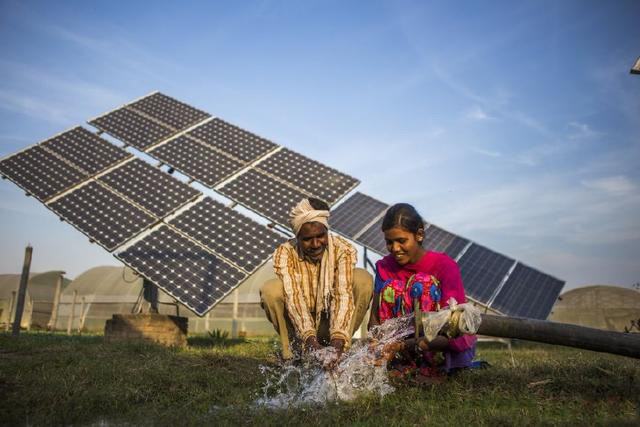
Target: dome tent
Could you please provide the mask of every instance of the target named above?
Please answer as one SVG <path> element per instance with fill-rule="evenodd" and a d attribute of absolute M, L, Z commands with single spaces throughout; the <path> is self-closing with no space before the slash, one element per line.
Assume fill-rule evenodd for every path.
<path fill-rule="evenodd" d="M 46 328 L 51 316 L 54 297 L 58 280 L 63 271 L 50 271 L 43 273 L 34 273 L 30 274 L 25 297 L 25 305 L 21 323 L 21 327 L 26 328 Z M 0 276 L 0 323 L 5 326 L 15 317 L 15 307 L 17 295 L 21 278 L 20 274 L 5 274 Z M 62 285 L 62 291 L 71 282 L 68 278 L 63 278 Z M 11 310 L 12 301 L 13 299 L 13 309 Z"/>
<path fill-rule="evenodd" d="M 71 329 L 98 332 L 104 331 L 105 322 L 115 314 L 133 313 L 141 303 L 145 309 L 149 305 L 141 299 L 142 287 L 142 279 L 127 267 L 101 266 L 86 271 L 77 277 L 65 290 L 61 298 L 56 325 L 57 329 L 66 330 L 73 310 L 73 315 Z M 259 290 L 263 283 L 273 276 L 273 266 L 269 261 L 252 275 L 233 292 L 226 296 L 213 310 L 203 317 L 199 317 L 181 304 L 176 304 L 175 300 L 160 289 L 159 294 L 159 312 L 163 314 L 179 315 L 189 318 L 189 333 L 199 333 L 219 329 L 231 332 L 235 323 L 238 331 L 243 331 L 248 335 L 270 335 L 276 333 L 266 318 L 260 306 Z M 234 304 L 237 309 L 234 323 Z"/>
<path fill-rule="evenodd" d="M 630 326 L 632 320 L 637 321 L 640 317 L 640 292 L 628 288 L 598 285 L 599 286 L 588 286 L 570 290 L 561 295 L 552 310 L 549 320 L 557 322 L 568 323 L 600 329 L 623 332 L 625 328 Z"/>

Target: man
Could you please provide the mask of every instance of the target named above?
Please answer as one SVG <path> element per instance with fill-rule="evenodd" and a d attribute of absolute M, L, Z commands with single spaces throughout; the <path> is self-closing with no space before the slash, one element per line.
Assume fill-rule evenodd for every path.
<path fill-rule="evenodd" d="M 267 317 L 281 337 L 282 355 L 285 360 L 293 357 L 289 339 L 292 334 L 294 350 L 299 350 L 302 344 L 304 351 L 311 351 L 329 345 L 336 349 L 336 359 L 350 346 L 352 335 L 362 322 L 370 303 L 373 290 L 373 278 L 366 270 L 355 268 L 357 257 L 356 249 L 344 239 L 328 233 L 329 206 L 321 200 L 310 198 L 301 201 L 291 212 L 291 225 L 296 237 L 278 247 L 274 254 L 274 269 L 277 277 L 266 282 L 261 289 L 261 301 Z"/>

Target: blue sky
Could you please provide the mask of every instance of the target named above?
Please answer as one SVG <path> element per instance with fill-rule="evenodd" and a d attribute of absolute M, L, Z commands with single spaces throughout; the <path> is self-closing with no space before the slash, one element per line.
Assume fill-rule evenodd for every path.
<path fill-rule="evenodd" d="M 566 289 L 593 283 L 629 286 L 640 280 L 640 77 L 628 73 L 640 50 L 639 1 L 600 1 L 318 2 L 47 2 L 1 1 L 0 6 L 0 156 L 5 156 L 157 89 L 362 180 L 358 190 L 389 203 L 405 201 L 415 204 L 428 221 L 567 281 Z M 0 184 L 0 272 L 20 272 L 24 245 L 34 244 L 33 271 L 64 268 L 72 277 L 92 266 L 119 262 L 6 180 Z"/>

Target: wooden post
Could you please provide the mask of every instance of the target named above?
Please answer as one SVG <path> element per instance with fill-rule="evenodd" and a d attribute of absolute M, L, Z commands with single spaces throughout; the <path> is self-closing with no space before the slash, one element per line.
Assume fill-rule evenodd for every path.
<path fill-rule="evenodd" d="M 58 278 L 52 306 L 51 316 L 47 326 L 47 329 L 51 331 L 55 330 L 59 311 L 59 304 L 61 295 L 61 291 L 63 280 L 63 273 L 61 272 Z"/>
<path fill-rule="evenodd" d="M 209 311 L 205 316 L 205 329 L 208 333 L 210 329 L 210 317 L 211 311 Z"/>
<path fill-rule="evenodd" d="M 12 336 L 18 336 L 20 332 L 20 326 L 22 318 L 26 294 L 29 273 L 32 256 L 32 246 L 28 245 L 25 250 L 25 255 L 21 279 L 17 298 L 15 320 L 14 318 Z"/>
<path fill-rule="evenodd" d="M 238 323 L 237 319 L 238 311 L 239 295 L 237 287 L 233 292 L 233 300 L 232 323 L 232 328 L 231 333 L 232 339 L 237 339 L 238 337 Z"/>
<path fill-rule="evenodd" d="M 69 314 L 67 326 L 67 334 L 70 335 L 71 333 L 72 325 L 74 320 L 75 312 L 75 308 L 77 296 L 77 290 L 73 290 L 73 297 L 70 314 Z"/>
<path fill-rule="evenodd" d="M 83 324 L 84 324 L 85 312 L 85 296 L 81 297 L 81 306 L 79 323 L 77 331 L 80 333 L 82 332 Z"/>

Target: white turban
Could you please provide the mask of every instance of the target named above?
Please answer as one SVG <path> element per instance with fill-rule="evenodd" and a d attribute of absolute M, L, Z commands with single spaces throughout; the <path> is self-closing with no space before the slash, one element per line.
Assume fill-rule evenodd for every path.
<path fill-rule="evenodd" d="M 290 222 L 296 236 L 297 236 L 301 228 L 305 223 L 314 222 L 319 222 L 329 228 L 328 224 L 329 212 L 328 210 L 317 210 L 312 207 L 308 199 L 304 199 L 290 211 Z"/>

